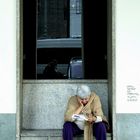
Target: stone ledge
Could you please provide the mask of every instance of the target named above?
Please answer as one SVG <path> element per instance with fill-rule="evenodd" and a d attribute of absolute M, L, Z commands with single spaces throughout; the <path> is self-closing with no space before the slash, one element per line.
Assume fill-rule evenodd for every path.
<path fill-rule="evenodd" d="M 50 129 L 33 129 L 29 130 L 25 129 L 27 130 L 22 130 L 21 133 L 21 137 L 61 137 L 62 135 L 62 130 L 60 129 L 52 129 L 54 130 Z M 107 138 L 111 138 L 111 133 L 107 133 Z M 76 136 L 79 137 L 83 137 L 83 135 L 79 135 L 81 136 Z"/>
<path fill-rule="evenodd" d="M 95 80 L 89 79 L 91 80 L 81 79 L 77 80 L 79 79 L 74 79 L 68 80 L 70 79 L 58 80 L 60 79 L 56 80 L 23 80 L 23 84 L 78 84 L 76 83 L 83 84 L 107 84 L 108 82 L 108 80 L 101 79 L 99 80 Z"/>

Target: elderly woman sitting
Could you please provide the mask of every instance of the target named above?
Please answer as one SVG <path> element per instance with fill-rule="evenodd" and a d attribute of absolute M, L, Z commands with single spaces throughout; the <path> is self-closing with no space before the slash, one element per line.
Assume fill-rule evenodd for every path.
<path fill-rule="evenodd" d="M 96 140 L 106 140 L 106 129 L 108 125 L 108 123 L 103 113 L 99 96 L 97 96 L 95 92 L 91 92 L 90 88 L 89 87 L 85 85 L 82 85 L 77 88 L 77 94 L 74 96 L 70 97 L 65 114 L 64 118 L 65 122 L 63 128 L 63 140 L 73 140 L 73 137 L 77 135 L 84 134 L 84 140 L 93 140 L 93 135 L 95 136 Z"/>

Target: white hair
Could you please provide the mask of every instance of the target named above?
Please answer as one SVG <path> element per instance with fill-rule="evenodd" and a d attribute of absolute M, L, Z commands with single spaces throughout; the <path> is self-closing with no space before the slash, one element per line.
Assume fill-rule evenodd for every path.
<path fill-rule="evenodd" d="M 90 96 L 91 91 L 89 87 L 86 85 L 81 85 L 77 87 L 77 95 L 82 98 L 84 98 Z"/>

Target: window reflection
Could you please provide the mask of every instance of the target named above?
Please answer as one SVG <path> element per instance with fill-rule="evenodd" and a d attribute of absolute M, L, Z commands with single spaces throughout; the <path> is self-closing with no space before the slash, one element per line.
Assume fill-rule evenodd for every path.
<path fill-rule="evenodd" d="M 37 38 L 40 39 L 49 39 L 62 38 L 77 37 L 81 37 L 81 0 L 38 0 L 38 1 L 37 24 L 38 29 L 37 30 Z"/>
<path fill-rule="evenodd" d="M 67 38 L 68 36 L 68 25 L 69 19 L 66 13 L 67 13 L 68 7 L 67 0 L 38 0 L 38 35 L 38 39 L 55 38 Z"/>
<path fill-rule="evenodd" d="M 73 57 L 81 57 L 81 0 L 38 0 L 37 21 L 37 78 L 40 79 L 66 79 L 68 76 L 68 69 L 70 61 Z M 44 76 L 44 72 L 47 66 L 49 66 L 52 60 L 56 60 L 57 62 L 57 71 L 63 75 L 64 76 L 57 76 L 52 78 L 48 76 Z"/>
<path fill-rule="evenodd" d="M 35 1 L 23 1 L 23 79 L 44 79 L 43 73 L 48 64 L 53 60 L 57 60 L 57 71 L 61 72 L 65 76 L 61 79 L 69 78 L 68 74 L 68 70 L 70 62 L 73 58 L 81 57 L 82 61 L 82 66 L 80 66 L 84 73 L 81 79 L 107 79 L 107 72 L 108 74 L 107 65 L 107 58 L 108 36 L 108 31 L 107 27 L 109 26 L 108 22 L 107 11 L 107 0 L 103 0 L 101 6 L 100 1 L 96 1 L 68 0 L 39 0 Z M 82 23 L 81 20 L 81 14 L 82 16 Z M 91 3 L 94 2 L 94 4 Z"/>

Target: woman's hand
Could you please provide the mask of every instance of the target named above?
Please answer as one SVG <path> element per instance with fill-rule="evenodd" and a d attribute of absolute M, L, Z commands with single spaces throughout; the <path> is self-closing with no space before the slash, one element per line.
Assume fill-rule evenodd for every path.
<path fill-rule="evenodd" d="M 96 117 L 91 114 L 88 114 L 88 120 L 86 120 L 90 123 L 94 123 L 96 121 Z"/>
<path fill-rule="evenodd" d="M 79 99 L 81 98 L 77 96 L 77 100 L 79 104 L 79 106 L 75 112 L 73 113 L 76 114 L 80 114 L 84 106 L 81 99 Z"/>
<path fill-rule="evenodd" d="M 81 108 L 82 107 L 84 106 L 80 97 L 77 96 L 77 99 Z"/>

